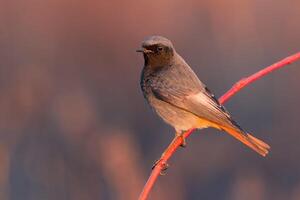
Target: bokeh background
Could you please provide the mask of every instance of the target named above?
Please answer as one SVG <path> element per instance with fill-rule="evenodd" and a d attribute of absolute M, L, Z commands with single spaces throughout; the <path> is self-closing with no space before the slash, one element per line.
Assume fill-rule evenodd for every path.
<path fill-rule="evenodd" d="M 300 0 L 277 1 L 229 0 L 178 1 L 166 0 L 139 1 L 69 0 L 0 0 L 0 200 L 83 200 L 87 199 L 128 200 L 137 198 L 151 170 L 151 166 L 174 136 L 173 129 L 160 120 L 145 102 L 139 87 L 139 79 L 144 59 L 135 51 L 146 36 L 157 34 L 165 36 L 172 40 L 177 50 L 216 95 L 220 96 L 236 81 L 300 50 Z M 160 177 L 151 194 L 150 199 L 161 200 L 203 199 L 242 200 L 252 199 L 265 200 L 300 199 L 300 135 L 299 131 L 300 95 L 300 61 L 256 82 L 233 97 L 225 106 L 244 128 L 271 145 L 272 149 L 268 157 L 262 158 L 226 134 L 210 129 L 198 131 L 189 138 L 185 149 L 180 149 L 169 162 L 171 166 L 166 176 Z"/>

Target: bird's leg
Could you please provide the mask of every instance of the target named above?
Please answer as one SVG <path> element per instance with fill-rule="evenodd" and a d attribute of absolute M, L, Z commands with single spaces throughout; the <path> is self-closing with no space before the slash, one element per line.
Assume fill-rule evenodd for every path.
<path fill-rule="evenodd" d="M 175 138 L 180 137 L 181 137 L 182 141 L 182 144 L 180 146 L 184 148 L 187 146 L 185 138 L 184 139 L 183 135 L 185 131 L 178 131 L 180 132 L 176 131 L 176 135 Z"/>

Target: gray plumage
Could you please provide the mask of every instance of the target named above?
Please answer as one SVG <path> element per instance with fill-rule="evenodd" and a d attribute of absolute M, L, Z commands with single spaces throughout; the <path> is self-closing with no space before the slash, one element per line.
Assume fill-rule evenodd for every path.
<path fill-rule="evenodd" d="M 206 119 L 212 122 L 225 125 L 235 123 L 230 117 L 223 106 L 221 106 L 214 96 L 198 78 L 189 66 L 175 50 L 171 42 L 167 39 L 160 36 L 152 36 L 142 43 L 142 47 L 148 49 L 153 50 L 153 53 L 145 54 L 145 65 L 142 72 L 141 79 L 141 86 L 144 96 L 150 104 L 163 119 L 174 127 L 178 131 L 184 131 L 193 128 L 205 128 L 203 127 L 197 127 L 199 119 L 194 116 Z M 202 100 L 196 99 L 194 95 L 198 94 L 202 94 Z M 164 48 L 162 52 L 158 52 L 157 49 L 160 45 Z"/>
<path fill-rule="evenodd" d="M 269 146 L 262 141 L 254 137 L 242 130 L 240 126 L 234 121 L 224 107 L 218 101 L 214 96 L 200 80 L 189 66 L 176 51 L 172 43 L 166 38 L 159 36 L 151 36 L 142 43 L 142 49 L 138 51 L 143 53 L 145 63 L 142 71 L 140 84 L 145 98 L 163 120 L 174 127 L 178 136 L 183 132 L 193 128 L 199 128 L 213 127 L 227 132 L 260 154 L 264 156 L 268 153 Z"/>

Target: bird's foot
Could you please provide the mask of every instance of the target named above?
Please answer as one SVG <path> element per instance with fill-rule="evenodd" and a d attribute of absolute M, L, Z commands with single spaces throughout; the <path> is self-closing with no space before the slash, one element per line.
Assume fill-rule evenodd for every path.
<path fill-rule="evenodd" d="M 181 135 L 180 137 L 182 138 L 182 142 L 180 146 L 183 148 L 185 148 L 187 145 L 185 138 Z"/>
<path fill-rule="evenodd" d="M 179 145 L 184 148 L 187 146 L 186 140 L 183 136 L 184 131 L 183 133 L 182 131 L 181 133 L 176 133 L 176 137 L 180 137 L 182 139 L 182 143 Z"/>

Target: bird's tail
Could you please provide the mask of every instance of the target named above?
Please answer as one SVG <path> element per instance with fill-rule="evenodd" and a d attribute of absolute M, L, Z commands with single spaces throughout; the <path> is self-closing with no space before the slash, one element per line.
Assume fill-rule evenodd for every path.
<path fill-rule="evenodd" d="M 263 156 L 265 156 L 268 154 L 270 147 L 269 145 L 251 135 L 247 133 L 242 133 L 235 129 L 226 127 L 222 127 L 222 129 L 246 145 L 258 153 Z"/>

